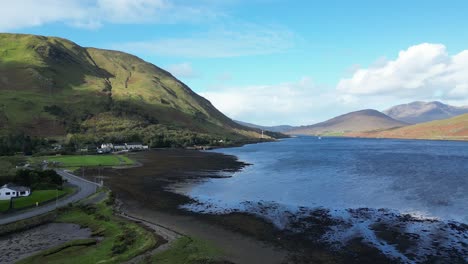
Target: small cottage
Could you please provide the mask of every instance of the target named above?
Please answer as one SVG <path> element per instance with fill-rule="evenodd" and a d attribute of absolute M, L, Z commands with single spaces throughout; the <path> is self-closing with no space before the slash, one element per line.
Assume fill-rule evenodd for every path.
<path fill-rule="evenodd" d="M 11 184 L 6 184 L 1 187 L 0 188 L 0 200 L 9 200 L 12 198 L 25 196 L 29 196 L 31 192 L 30 188 L 21 186 L 17 186 L 13 184 L 9 183 Z"/>
<path fill-rule="evenodd" d="M 112 143 L 104 143 L 102 144 L 101 145 L 101 149 L 112 149 L 114 148 L 114 144 Z"/>
<path fill-rule="evenodd" d="M 118 145 L 114 145 L 114 149 L 115 151 L 119 151 L 126 150 L 127 149 L 126 145 L 122 145 L 120 144 Z"/>
<path fill-rule="evenodd" d="M 131 143 L 125 143 L 126 147 L 126 149 L 131 150 L 142 150 L 143 148 L 143 144 L 141 143 L 133 142 Z"/>

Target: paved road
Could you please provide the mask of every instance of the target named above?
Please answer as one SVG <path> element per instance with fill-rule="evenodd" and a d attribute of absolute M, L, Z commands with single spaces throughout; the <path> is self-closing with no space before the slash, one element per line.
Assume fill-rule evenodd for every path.
<path fill-rule="evenodd" d="M 65 171 L 57 170 L 57 173 L 67 180 L 69 183 L 78 187 L 78 191 L 74 194 L 70 196 L 58 200 L 57 206 L 60 207 L 68 205 L 70 203 L 78 201 L 87 197 L 95 193 L 99 185 L 93 182 L 88 181 Z M 42 206 L 24 211 L 11 214 L 4 217 L 0 218 L 0 225 L 9 223 L 25 219 L 46 213 L 52 211 L 56 209 L 56 203 L 52 202 Z"/>

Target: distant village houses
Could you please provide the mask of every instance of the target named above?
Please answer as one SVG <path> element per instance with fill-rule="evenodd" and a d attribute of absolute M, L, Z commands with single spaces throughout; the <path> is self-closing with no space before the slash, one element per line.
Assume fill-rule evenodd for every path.
<path fill-rule="evenodd" d="M 27 187 L 19 186 L 9 183 L 10 184 L 6 184 L 1 187 L 0 188 L 0 200 L 9 200 L 12 198 L 19 197 L 28 196 L 32 193 L 31 192 L 30 188 Z"/>
<path fill-rule="evenodd" d="M 108 143 L 103 143 L 99 149 L 98 147 L 98 153 L 107 153 L 116 152 L 127 151 L 148 150 L 149 146 L 137 142 L 133 142 L 131 143 L 118 144 Z"/>

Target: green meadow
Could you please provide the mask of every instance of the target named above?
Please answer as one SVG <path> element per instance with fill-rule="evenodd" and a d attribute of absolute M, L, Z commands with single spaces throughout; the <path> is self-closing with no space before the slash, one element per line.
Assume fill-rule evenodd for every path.
<path fill-rule="evenodd" d="M 53 156 L 49 156 L 35 157 L 34 160 L 36 163 L 45 160 L 49 162 L 57 162 L 59 167 L 86 167 L 109 166 L 121 166 L 130 165 L 134 164 L 134 161 L 124 155 L 114 155 L 111 154 L 107 155 L 73 155 Z"/>

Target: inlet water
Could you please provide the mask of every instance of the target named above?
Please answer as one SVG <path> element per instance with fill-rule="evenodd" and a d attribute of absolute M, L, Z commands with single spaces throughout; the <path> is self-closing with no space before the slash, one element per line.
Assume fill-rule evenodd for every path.
<path fill-rule="evenodd" d="M 323 207 L 333 209 L 362 208 L 385 208 L 422 216 L 468 223 L 468 147 L 468 142 L 442 141 L 332 138 L 298 137 L 277 142 L 248 145 L 236 148 L 218 149 L 213 151 L 236 156 L 242 161 L 252 164 L 241 171 L 233 174 L 231 178 L 214 179 L 192 186 L 187 194 L 203 203 L 209 203 L 219 208 L 228 209 L 246 201 L 256 202 L 261 201 L 274 202 L 286 206 Z"/>

